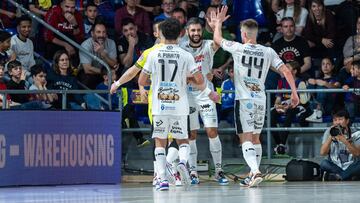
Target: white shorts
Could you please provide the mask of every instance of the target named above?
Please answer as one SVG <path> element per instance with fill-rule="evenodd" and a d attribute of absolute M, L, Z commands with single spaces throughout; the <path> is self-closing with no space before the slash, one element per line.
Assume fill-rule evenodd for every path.
<path fill-rule="evenodd" d="M 168 133 L 171 133 L 172 137 L 176 139 L 188 139 L 188 116 L 186 115 L 182 116 L 178 116 L 166 115 L 167 116 L 159 115 L 153 115 L 153 129 L 152 138 L 168 139 Z"/>
<path fill-rule="evenodd" d="M 212 127 L 218 128 L 218 119 L 217 115 L 216 104 L 207 96 L 209 95 L 200 94 L 196 96 L 192 95 L 194 94 L 189 93 L 188 96 L 189 103 L 190 109 L 190 113 L 189 117 L 190 121 L 190 130 L 195 130 L 200 129 L 199 117 L 199 113 L 204 125 L 205 128 Z"/>
<path fill-rule="evenodd" d="M 255 134 L 260 134 L 262 130 L 264 124 L 266 108 L 266 101 L 264 100 L 255 100 L 251 99 L 253 100 L 236 100 L 234 109 L 235 115 L 235 120 L 236 130 L 237 134 L 253 132 L 251 133 Z"/>

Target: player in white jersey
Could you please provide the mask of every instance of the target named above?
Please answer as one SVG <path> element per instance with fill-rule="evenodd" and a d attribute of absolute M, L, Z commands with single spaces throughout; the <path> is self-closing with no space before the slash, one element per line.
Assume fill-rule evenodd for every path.
<path fill-rule="evenodd" d="M 188 93 L 190 109 L 190 139 L 189 137 L 190 151 L 189 163 L 190 169 L 190 176 L 192 180 L 192 184 L 199 184 L 199 180 L 197 172 L 197 148 L 196 144 L 197 130 L 200 129 L 199 116 L 199 112 L 202 119 L 207 134 L 209 139 L 209 147 L 213 160 L 215 168 L 215 178 L 219 183 L 221 185 L 226 185 L 229 183 L 224 174 L 222 167 L 222 149 L 221 142 L 219 138 L 217 130 L 218 124 L 216 105 L 207 95 L 203 94 L 196 86 L 189 84 L 188 89 Z M 201 71 L 203 75 L 206 87 L 214 91 L 213 85 L 210 80 L 212 74 L 211 71 L 213 64 L 213 58 L 216 51 L 218 50 L 219 46 L 215 44 L 212 40 L 202 40 L 203 27 L 199 18 L 191 18 L 187 23 L 186 29 L 189 40 L 182 44 L 179 45 L 187 51 L 192 54 L 197 64 L 201 67 Z"/>
<path fill-rule="evenodd" d="M 279 72 L 283 74 L 290 86 L 292 91 L 291 96 L 291 105 L 293 108 L 297 106 L 299 101 L 294 80 L 290 72 L 276 53 L 272 48 L 263 46 L 257 44 L 256 39 L 258 31 L 258 25 L 256 21 L 252 19 L 244 20 L 241 24 L 241 36 L 243 44 L 236 42 L 226 40 L 222 38 L 221 31 L 222 23 L 230 16 L 226 16 L 227 8 L 225 5 L 219 12 L 211 14 L 210 20 L 215 24 L 214 29 L 214 42 L 218 44 L 225 50 L 232 54 L 234 62 L 235 105 L 235 117 L 237 133 L 242 143 L 242 150 L 244 158 L 251 170 L 249 178 L 241 182 L 248 187 L 257 186 L 263 179 L 259 168 L 261 160 L 262 150 L 259 137 L 263 127 L 265 117 L 266 103 L 266 99 L 264 83 L 270 66 L 274 68 Z"/>
<path fill-rule="evenodd" d="M 177 44 L 177 39 L 180 33 L 181 27 L 178 21 L 174 19 L 167 19 L 160 24 L 161 33 L 165 39 L 165 45 L 149 53 L 147 60 L 139 78 L 139 86 L 152 85 L 153 89 L 152 95 L 153 135 L 156 144 L 155 153 L 158 175 L 160 178 L 160 190 L 168 190 L 168 182 L 165 175 L 166 159 L 165 146 L 166 148 L 168 132 L 170 132 L 177 142 L 179 146 L 179 156 L 180 162 L 176 168 L 180 173 L 182 181 L 186 184 L 190 184 L 190 178 L 186 166 L 190 150 L 188 142 L 188 122 L 189 106 L 186 91 L 186 83 L 188 74 L 192 76 L 190 80 L 199 85 L 203 84 L 203 77 L 191 54 L 180 48 Z"/>

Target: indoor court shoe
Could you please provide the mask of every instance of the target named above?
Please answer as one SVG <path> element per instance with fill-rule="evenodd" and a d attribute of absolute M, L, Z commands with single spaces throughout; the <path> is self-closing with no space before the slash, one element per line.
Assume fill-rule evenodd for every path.
<path fill-rule="evenodd" d="M 200 184 L 200 182 L 199 178 L 197 174 L 190 174 L 191 184 L 194 185 Z"/>
<path fill-rule="evenodd" d="M 162 191 L 169 190 L 169 184 L 167 180 L 162 180 L 164 181 L 160 181 L 158 190 Z"/>
<path fill-rule="evenodd" d="M 174 174 L 175 178 L 175 185 L 178 186 L 182 186 L 182 183 L 181 178 L 179 173 L 177 172 L 178 173 Z"/>
<path fill-rule="evenodd" d="M 323 122 L 322 113 L 322 111 L 321 110 L 317 110 L 315 109 L 313 113 L 308 117 L 305 120 L 309 122 L 316 122 L 320 123 Z"/>
<path fill-rule="evenodd" d="M 250 182 L 251 178 L 252 177 L 248 176 L 246 177 L 242 180 L 240 181 L 239 185 L 244 187 L 248 187 Z"/>
<path fill-rule="evenodd" d="M 180 162 L 177 166 L 177 170 L 180 174 L 180 177 L 183 184 L 187 187 L 191 185 L 191 182 L 189 172 L 187 169 L 187 168 L 184 163 Z"/>
<path fill-rule="evenodd" d="M 228 185 L 229 183 L 229 182 L 225 176 L 223 171 L 221 170 L 217 172 L 216 172 L 215 176 L 215 180 L 220 184 L 218 185 Z"/>
<path fill-rule="evenodd" d="M 259 185 L 263 180 L 262 175 L 261 173 L 257 173 L 253 175 L 252 175 L 250 179 L 250 181 L 248 187 L 255 187 Z"/>

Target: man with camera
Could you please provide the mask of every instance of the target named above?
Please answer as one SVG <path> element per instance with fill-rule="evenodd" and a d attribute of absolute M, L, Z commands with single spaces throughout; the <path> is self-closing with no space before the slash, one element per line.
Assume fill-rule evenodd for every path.
<path fill-rule="evenodd" d="M 333 178 L 325 176 L 325 179 L 344 180 L 351 180 L 356 177 L 360 177 L 360 131 L 351 134 L 351 130 L 349 126 L 350 121 L 349 117 L 349 113 L 345 110 L 340 110 L 333 114 L 333 125 L 324 133 L 322 145 L 320 151 L 321 156 L 327 156 L 327 158 L 322 161 L 320 165 L 322 171 L 326 172 L 328 175 L 333 173 Z"/>

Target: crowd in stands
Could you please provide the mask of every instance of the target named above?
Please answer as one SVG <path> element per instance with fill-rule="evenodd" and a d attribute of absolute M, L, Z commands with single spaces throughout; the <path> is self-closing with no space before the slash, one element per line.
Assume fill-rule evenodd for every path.
<path fill-rule="evenodd" d="M 115 80 L 134 64 L 144 51 L 154 45 L 153 24 L 167 18 L 176 18 L 184 27 L 189 17 L 199 17 L 204 23 L 203 39 L 213 39 L 213 32 L 206 18 L 222 4 L 226 4 L 230 7 L 229 14 L 234 16 L 226 22 L 222 32 L 225 39 L 239 39 L 238 26 L 242 17 L 260 19 L 258 13 L 265 21 L 259 23 L 261 27 L 258 41 L 274 49 L 292 72 L 299 89 L 360 88 L 360 29 L 359 2 L 351 0 L 258 0 L 251 1 L 233 0 L 47 0 L 16 0 L 24 7 L 66 36 L 79 44 L 87 51 L 103 60 L 112 70 L 113 78 L 108 78 L 106 70 L 103 65 L 85 53 L 79 50 L 66 40 L 29 17 L 6 0 L 0 2 L 0 89 L 44 90 L 49 89 L 81 89 L 85 86 L 90 89 L 107 89 L 109 80 Z M 319 92 L 312 94 L 300 93 L 301 104 L 295 109 L 289 109 L 288 94 L 274 94 L 271 99 L 272 109 L 272 127 L 281 123 L 288 128 L 296 119 L 301 126 L 308 126 L 310 122 L 320 122 L 335 109 L 347 108 L 350 113 L 351 121 L 360 116 L 360 93 L 333 93 Z M 233 123 L 232 109 L 234 96 L 232 57 L 228 52 L 221 49 L 215 55 L 212 70 L 212 81 L 219 90 L 227 90 L 222 93 L 223 102 L 219 107 L 220 117 Z M 33 94 L 19 95 L 11 94 L 5 98 L 0 94 L 0 104 L 7 100 L 7 109 L 62 109 L 62 94 Z M 68 95 L 66 107 L 70 109 L 107 109 L 108 107 L 93 95 Z M 266 83 L 266 89 L 289 89 L 289 84 L 277 73 L 270 71 Z M 279 134 L 273 133 L 277 146 L 277 153 L 283 153 L 288 131 Z M 137 78 L 124 86 L 128 95 L 125 104 L 132 105 L 131 89 L 138 89 Z M 188 41 L 187 35 L 183 32 L 179 41 Z M 116 95 L 112 99 L 113 106 L 118 107 L 117 103 L 118 99 Z M 243 8 L 257 10 L 250 12 L 244 12 Z M 134 112 L 135 107 L 128 107 L 128 112 Z M 130 118 L 132 127 L 137 125 L 132 122 L 136 118 Z M 283 114 L 286 120 L 279 123 Z"/>

